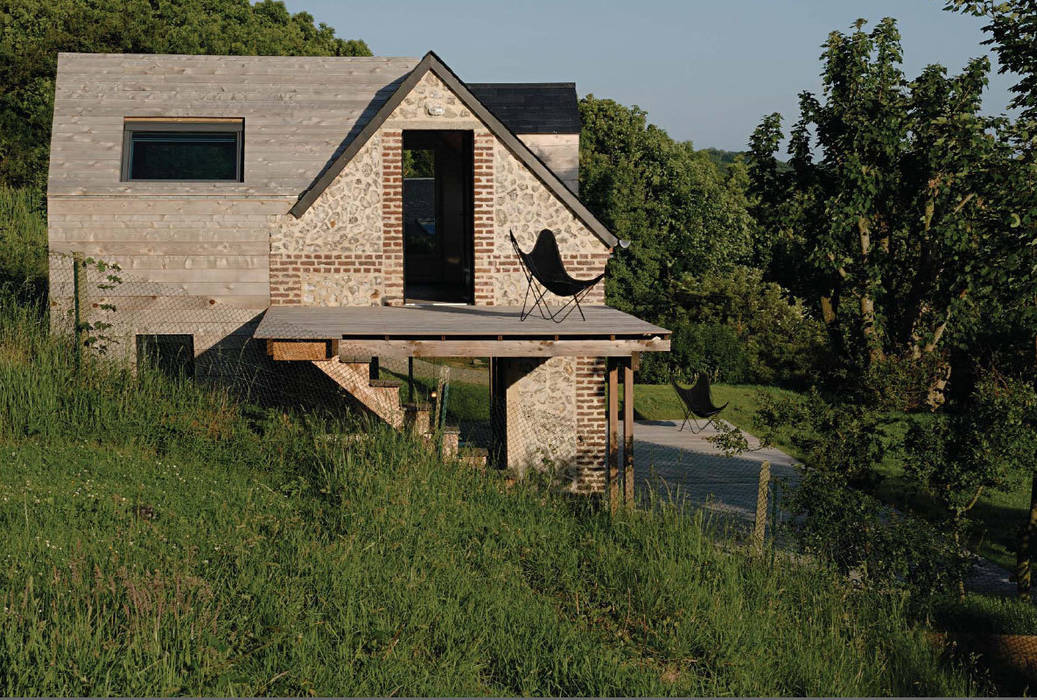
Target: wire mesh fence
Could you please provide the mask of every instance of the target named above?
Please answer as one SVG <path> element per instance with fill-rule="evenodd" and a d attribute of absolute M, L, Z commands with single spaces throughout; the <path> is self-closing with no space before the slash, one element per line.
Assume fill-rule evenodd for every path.
<path fill-rule="evenodd" d="M 265 342 L 252 338 L 265 307 L 234 307 L 185 292 L 174 284 L 161 281 L 161 271 L 127 269 L 88 257 L 54 252 L 49 257 L 49 329 L 72 338 L 70 351 L 101 354 L 136 367 L 145 362 L 167 373 L 188 375 L 200 382 L 226 387 L 242 399 L 265 406 L 346 416 L 367 411 L 364 399 L 314 362 L 278 362 L 270 356 Z M 555 406 L 529 403 L 512 407 L 510 416 L 495 408 L 491 390 L 491 360 L 487 358 L 381 358 L 364 370 L 376 391 L 398 395 L 398 403 L 423 407 L 430 430 L 454 430 L 459 446 L 491 466 L 504 466 L 507 439 L 536 447 L 557 445 L 566 413 Z M 728 458 L 709 442 L 709 431 L 697 434 L 680 428 L 681 420 L 635 421 L 633 450 L 636 496 L 643 500 L 650 496 L 680 500 L 687 509 L 702 509 L 735 525 L 750 528 L 756 516 L 761 463 L 770 462 L 774 476 L 767 486 L 769 521 L 781 520 L 780 486 L 796 480 L 792 459 L 776 450 L 754 452 Z"/>

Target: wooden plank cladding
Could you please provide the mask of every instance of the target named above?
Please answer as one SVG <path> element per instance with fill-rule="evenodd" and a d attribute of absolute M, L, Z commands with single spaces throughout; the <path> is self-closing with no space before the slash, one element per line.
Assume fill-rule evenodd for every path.
<path fill-rule="evenodd" d="M 342 339 L 340 347 L 344 357 L 353 357 L 358 355 L 402 358 L 413 357 L 627 357 L 637 352 L 670 350 L 670 339 L 623 340 L 611 341 L 606 339 L 570 340 L 513 339 L 509 340 L 404 340 Z"/>

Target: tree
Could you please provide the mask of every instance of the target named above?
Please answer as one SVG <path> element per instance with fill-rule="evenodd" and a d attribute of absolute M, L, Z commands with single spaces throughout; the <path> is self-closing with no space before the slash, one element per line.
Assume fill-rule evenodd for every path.
<path fill-rule="evenodd" d="M 315 25 L 313 17 L 305 12 L 290 14 L 281 1 L 262 0 L 254 5 L 245 0 L 7 0 L 0 7 L 0 96 L 0 183 L 44 189 L 46 182 L 57 53 L 61 51 L 258 55 L 371 55 L 364 41 L 339 39 L 332 28 L 324 24 Z"/>
<path fill-rule="evenodd" d="M 1021 109 L 1021 114 L 1010 133 L 1020 167 L 1005 174 L 998 205 L 1013 217 L 1012 221 L 1025 251 L 1005 265 L 999 276 L 1010 284 L 998 286 L 1001 302 L 991 336 L 998 349 L 1021 345 L 1020 340 L 1031 341 L 1032 363 L 1037 364 L 1037 264 L 1037 195 L 1033 184 L 1037 181 L 1037 7 L 1029 0 L 950 0 L 945 8 L 984 17 L 990 20 L 984 29 L 990 36 L 983 44 L 992 46 L 999 59 L 1002 73 L 1011 72 L 1020 77 L 1012 89 L 1015 94 L 1009 106 Z M 1021 529 L 1016 572 L 1019 594 L 1028 599 L 1030 594 L 1032 549 L 1037 541 L 1037 471 L 1031 471 L 1031 501 L 1028 519 Z M 1033 381 L 1033 365 L 1024 361 L 1016 370 L 1018 375 Z M 1027 426 L 1031 432 L 1037 432 L 1035 417 L 1031 412 Z M 1027 352 L 1021 348 L 1018 357 Z"/>
<path fill-rule="evenodd" d="M 990 22 L 983 28 L 990 36 L 983 44 L 992 46 L 999 59 L 1001 73 L 1012 72 L 1020 77 L 1012 89 L 1015 95 L 1009 106 L 1022 109 L 1022 120 L 1037 121 L 1037 8 L 1031 0 L 950 0 L 945 8 L 987 18 Z"/>
<path fill-rule="evenodd" d="M 675 142 L 661 129 L 648 123 L 644 111 L 590 95 L 581 100 L 580 109 L 583 126 L 580 157 L 581 197 L 620 239 L 631 241 L 628 249 L 617 249 L 610 267 L 606 290 L 610 304 L 659 322 L 670 319 L 676 282 L 688 274 L 697 275 L 725 270 L 749 257 L 751 249 L 751 220 L 747 213 L 744 194 L 745 170 L 738 162 L 731 165 L 727 176 L 722 176 L 708 154 L 695 151 L 690 143 Z"/>
<path fill-rule="evenodd" d="M 947 338 L 976 316 L 967 311 L 981 307 L 998 281 L 1000 269 L 1025 253 L 1025 239 L 1012 231 L 1019 225 L 1017 213 L 999 204 L 1002 186 L 1023 174 L 1004 119 L 980 115 L 981 97 L 990 63 L 984 58 L 972 60 L 960 75 L 948 77 L 943 66 L 931 65 L 909 83 L 902 73 L 900 37 L 894 20 L 886 18 L 867 34 L 860 19 L 851 35 L 833 32 L 824 46 L 821 99 L 806 91 L 800 95 L 800 118 L 790 131 L 790 172 L 779 172 L 774 154 L 782 136 L 779 114 L 766 117 L 752 137 L 749 169 L 752 213 L 765 226 L 771 277 L 816 304 L 840 353 L 849 366 L 865 376 L 890 363 L 912 363 L 920 367 L 943 366 Z"/>

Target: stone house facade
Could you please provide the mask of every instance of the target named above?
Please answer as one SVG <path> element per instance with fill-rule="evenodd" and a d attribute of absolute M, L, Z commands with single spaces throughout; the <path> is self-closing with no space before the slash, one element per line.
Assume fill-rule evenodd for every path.
<path fill-rule="evenodd" d="M 59 55 L 48 199 L 52 268 L 74 253 L 119 264 L 124 283 L 93 298 L 91 309 L 116 308 L 106 318 L 131 360 L 144 336 L 188 338 L 197 376 L 218 381 L 225 370 L 221 354 L 251 352 L 265 361 L 256 331 L 275 308 L 402 307 L 427 298 L 471 307 L 508 309 L 522 305 L 528 282 L 507 234 L 528 251 L 541 228 L 554 230 L 567 270 L 580 279 L 602 274 L 618 240 L 577 199 L 579 130 L 573 85 L 465 84 L 431 52 L 422 59 L 170 56 L 71 54 Z M 518 469 L 549 463 L 563 466 L 576 490 L 602 491 L 607 463 L 606 355 L 577 354 L 572 345 L 553 356 L 491 356 L 507 422 L 506 464 Z M 432 253 L 405 238 L 405 153 L 434 153 L 438 218 L 427 227 Z M 51 305 L 58 311 L 72 304 L 67 275 L 52 269 Z M 584 303 L 604 305 L 604 284 L 598 284 Z M 668 348 L 664 328 L 644 350 Z M 523 104 L 538 98 L 542 121 Z M 186 167 L 183 178 L 169 168 Z"/>

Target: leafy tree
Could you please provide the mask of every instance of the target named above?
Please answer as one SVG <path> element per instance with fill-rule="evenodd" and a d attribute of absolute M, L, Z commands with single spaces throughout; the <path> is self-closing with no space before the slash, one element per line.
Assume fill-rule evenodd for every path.
<path fill-rule="evenodd" d="M 1017 270 L 1028 241 L 1014 230 L 1022 223 L 1018 212 L 1001 202 L 1006 183 L 1020 183 L 1026 176 L 1003 119 L 980 115 L 981 97 L 989 67 L 987 59 L 974 59 L 960 75 L 948 77 L 943 66 L 930 65 L 912 82 L 902 74 L 900 38 L 894 20 L 887 18 L 868 34 L 859 20 L 850 36 L 833 31 L 825 45 L 822 98 L 805 91 L 800 96 L 800 118 L 790 132 L 790 172 L 779 172 L 774 154 L 782 136 L 779 115 L 767 116 L 752 136 L 749 172 L 754 215 L 765 226 L 771 276 L 817 305 L 835 344 L 848 364 L 864 375 L 889 361 L 909 360 L 932 367 L 931 358 L 943 356 L 947 342 L 990 299 L 992 290 L 1006 282 L 1002 270 Z"/>
<path fill-rule="evenodd" d="M 1023 120 L 1037 121 L 1037 8 L 1031 0 L 950 0 L 945 8 L 988 18 L 989 22 L 983 29 L 991 36 L 982 43 L 992 46 L 999 59 L 1001 73 L 1011 72 L 1021 77 L 1011 90 L 1016 94 L 1009 106 L 1021 108 Z"/>
<path fill-rule="evenodd" d="M 722 176 L 708 154 L 695 151 L 690 143 L 675 142 L 661 129 L 648 123 L 644 111 L 590 95 L 581 100 L 580 108 L 583 127 L 580 158 L 581 196 L 620 239 L 631 241 L 629 248 L 617 250 L 610 267 L 606 290 L 611 305 L 663 323 L 671 318 L 676 283 L 687 274 L 698 275 L 725 270 L 747 258 L 751 250 L 751 220 L 746 210 L 744 166 L 733 164 L 727 177 Z"/>
<path fill-rule="evenodd" d="M 324 24 L 315 25 L 313 17 L 305 12 L 290 14 L 281 1 L 262 0 L 254 5 L 247 0 L 7 0 L 0 5 L 0 106 L 0 183 L 44 189 L 46 180 L 57 55 L 58 51 L 246 55 L 371 55 L 364 41 L 339 39 L 332 28 Z"/>

